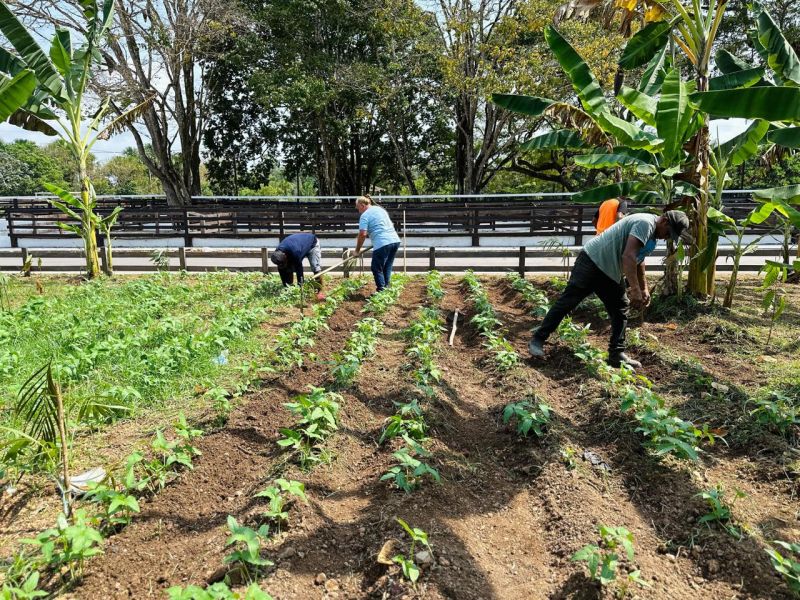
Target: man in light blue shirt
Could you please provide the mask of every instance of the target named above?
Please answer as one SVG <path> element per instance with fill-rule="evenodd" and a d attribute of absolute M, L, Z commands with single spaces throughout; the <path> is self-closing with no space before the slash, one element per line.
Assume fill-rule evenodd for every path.
<path fill-rule="evenodd" d="M 363 243 L 368 235 L 372 242 L 372 253 L 371 268 L 376 286 L 376 291 L 380 291 L 390 284 L 394 259 L 400 245 L 400 239 L 388 214 L 383 208 L 374 205 L 370 195 L 363 195 L 356 200 L 356 208 L 360 214 L 359 223 L 359 233 L 357 238 L 355 252 L 360 253 Z"/>

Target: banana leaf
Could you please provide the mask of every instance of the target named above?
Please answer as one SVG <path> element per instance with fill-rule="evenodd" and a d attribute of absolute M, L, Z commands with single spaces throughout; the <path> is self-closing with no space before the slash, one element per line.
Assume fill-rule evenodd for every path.
<path fill-rule="evenodd" d="M 577 132 L 566 129 L 559 129 L 535 137 L 525 142 L 520 146 L 522 150 L 540 150 L 563 149 L 579 149 L 586 148 L 587 144 L 583 141 Z"/>
<path fill-rule="evenodd" d="M 763 67 L 756 67 L 756 68 L 737 71 L 709 79 L 708 83 L 710 91 L 750 87 L 761 81 L 765 73 Z"/>
<path fill-rule="evenodd" d="M 542 115 L 547 108 L 555 102 L 546 98 L 532 96 L 509 94 L 492 94 L 491 101 L 495 104 L 513 112 L 529 116 L 537 117 Z"/>
<path fill-rule="evenodd" d="M 28 102 L 36 86 L 36 81 L 34 73 L 29 70 L 23 70 L 10 79 L 0 74 L 0 122 L 4 122 L 13 114 Z"/>
<path fill-rule="evenodd" d="M 755 191 L 753 195 L 758 200 L 773 200 L 783 201 L 789 204 L 795 204 L 800 202 L 800 184 L 793 185 L 764 189 Z"/>
<path fill-rule="evenodd" d="M 767 140 L 780 146 L 791 148 L 800 148 L 800 127 L 785 127 L 787 128 L 776 129 L 767 133 Z"/>
<path fill-rule="evenodd" d="M 545 31 L 545 39 L 558 60 L 562 68 L 566 73 L 584 108 L 589 114 L 595 116 L 601 113 L 608 113 L 609 109 L 602 90 L 596 78 L 585 61 L 553 25 L 548 25 Z"/>
<path fill-rule="evenodd" d="M 63 84 L 59 74 L 45 53 L 4 2 L 0 2 L 0 30 L 17 52 L 21 61 L 36 74 L 38 82 L 56 98 L 63 99 Z"/>
<path fill-rule="evenodd" d="M 617 96 L 618 101 L 629 110 L 632 114 L 645 123 L 653 127 L 656 127 L 655 116 L 657 105 L 657 100 L 650 96 L 630 87 L 624 85 Z"/>
<path fill-rule="evenodd" d="M 649 24 L 640 30 L 629 39 L 618 62 L 620 69 L 629 70 L 647 64 L 667 45 L 673 24 L 667 21 L 658 21 Z"/>
<path fill-rule="evenodd" d="M 652 156 L 646 152 L 620 148 L 611 153 L 593 153 L 574 157 L 574 163 L 585 168 L 593 169 L 614 168 L 619 168 L 632 166 L 636 167 L 638 172 L 642 174 L 655 174 L 657 171 L 655 166 L 652 162 Z"/>
<path fill-rule="evenodd" d="M 653 150 L 661 147 L 663 140 L 659 137 L 629 122 L 609 113 L 599 113 L 597 116 L 597 121 L 604 131 L 616 137 L 619 141 L 628 146 L 635 148 L 641 148 Z"/>
<path fill-rule="evenodd" d="M 664 140 L 663 152 L 664 156 L 664 162 L 670 164 L 680 157 L 685 140 L 685 135 L 691 122 L 694 112 L 689 105 L 685 86 L 678 69 L 671 69 L 665 78 L 662 88 L 662 92 L 657 104 L 656 119 L 656 124 L 659 137 Z"/>
<path fill-rule="evenodd" d="M 597 187 L 572 195 L 571 200 L 578 203 L 598 203 L 613 198 L 617 198 L 623 196 L 630 196 L 640 189 L 642 185 L 640 182 L 621 182 Z"/>
<path fill-rule="evenodd" d="M 731 74 L 738 71 L 749 70 L 755 68 L 755 67 L 724 49 L 719 49 L 715 56 L 715 62 L 716 66 L 723 75 Z"/>
<path fill-rule="evenodd" d="M 659 93 L 666 73 L 664 66 L 668 61 L 667 48 L 669 47 L 665 46 L 652 59 L 646 68 L 638 87 L 639 91 L 649 96 L 653 96 Z"/>
<path fill-rule="evenodd" d="M 788 85 L 800 86 L 800 60 L 791 45 L 786 39 L 780 29 L 767 12 L 763 10 L 756 19 L 758 40 L 767 53 L 767 61 L 771 69 Z"/>
<path fill-rule="evenodd" d="M 719 152 L 724 159 L 727 159 L 727 164 L 732 167 L 738 166 L 756 154 L 759 149 L 759 144 L 769 129 L 769 123 L 762 120 L 755 120 L 745 131 L 719 146 Z"/>
<path fill-rule="evenodd" d="M 703 92 L 696 92 L 690 95 L 691 102 L 701 110 L 719 117 L 736 117 L 750 119 L 761 119 L 772 121 L 800 122 L 800 88 L 792 87 L 779 87 L 753 87 L 740 89 Z"/>

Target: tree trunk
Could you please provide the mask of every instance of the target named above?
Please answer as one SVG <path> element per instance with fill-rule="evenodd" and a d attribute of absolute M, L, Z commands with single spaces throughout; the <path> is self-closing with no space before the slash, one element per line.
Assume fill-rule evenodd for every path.
<path fill-rule="evenodd" d="M 692 235 L 694 239 L 690 252 L 692 259 L 705 249 L 708 241 L 708 228 L 707 219 L 709 192 L 710 152 L 709 134 L 708 125 L 704 124 L 695 136 L 692 145 L 695 159 L 690 165 L 688 180 L 700 189 L 700 193 L 689 214 Z M 689 293 L 698 298 L 705 298 L 708 294 L 708 277 L 699 260 L 691 260 L 689 265 L 688 288 Z M 697 91 L 707 91 L 708 87 L 707 77 L 701 75 L 697 80 Z"/>
<path fill-rule="evenodd" d="M 81 230 L 84 243 L 87 277 L 91 279 L 99 277 L 101 273 L 98 253 L 96 231 L 96 226 L 94 217 L 92 191 L 86 163 L 86 158 L 82 156 L 79 166 L 79 171 L 81 183 L 81 202 L 82 206 L 81 223 Z"/>
<path fill-rule="evenodd" d="M 674 245 L 671 240 L 667 240 L 667 255 L 664 266 L 664 281 L 661 294 L 666 297 L 679 295 L 680 291 L 680 286 L 682 283 L 679 279 L 680 272 Z"/>

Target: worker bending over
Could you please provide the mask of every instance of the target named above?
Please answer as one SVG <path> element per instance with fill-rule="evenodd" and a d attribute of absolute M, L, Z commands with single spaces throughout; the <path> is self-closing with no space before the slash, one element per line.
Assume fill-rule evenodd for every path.
<path fill-rule="evenodd" d="M 615 198 L 604 201 L 600 206 L 593 217 L 592 223 L 596 230 L 598 236 L 618 221 L 626 216 L 628 209 L 628 204 L 625 198 Z"/>
<path fill-rule="evenodd" d="M 304 281 L 303 260 L 307 258 L 312 270 L 315 275 L 321 272 L 321 249 L 320 242 L 314 234 L 308 233 L 296 233 L 288 236 L 282 240 L 270 257 L 271 261 L 277 266 L 282 282 L 285 287 L 293 284 L 296 273 L 298 285 L 303 285 Z M 316 278 L 318 294 L 318 299 L 323 300 L 322 287 L 322 275 Z"/>
<path fill-rule="evenodd" d="M 532 357 L 544 357 L 544 343 L 565 317 L 583 300 L 592 293 L 596 294 L 603 303 L 611 321 L 608 364 L 617 368 L 623 363 L 633 368 L 640 368 L 641 364 L 624 353 L 628 305 L 642 309 L 650 304 L 650 295 L 645 273 L 644 259 L 654 251 L 658 240 L 672 239 L 674 243 L 680 239 L 687 243 L 691 243 L 688 217 L 682 211 L 672 210 L 660 216 L 645 213 L 632 215 L 611 226 L 605 233 L 590 240 L 577 257 L 567 287 L 550 309 L 539 327 L 535 331 L 528 347 Z M 623 278 L 627 278 L 630 291 L 629 301 Z"/>

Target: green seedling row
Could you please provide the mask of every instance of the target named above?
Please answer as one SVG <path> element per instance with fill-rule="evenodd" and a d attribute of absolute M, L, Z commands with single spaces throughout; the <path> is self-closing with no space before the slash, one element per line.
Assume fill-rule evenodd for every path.
<path fill-rule="evenodd" d="M 659 456 L 668 454 L 681 459 L 697 461 L 701 451 L 700 444 L 703 440 L 713 443 L 716 437 L 705 424 L 701 430 L 691 422 L 680 418 L 674 410 L 666 406 L 664 399 L 652 390 L 651 384 L 645 377 L 635 374 L 625 366 L 618 369 L 610 367 L 605 360 L 605 353 L 593 346 L 588 340 L 588 326 L 580 327 L 568 318 L 561 323 L 558 332 L 560 337 L 586 366 L 587 370 L 600 379 L 609 394 L 621 400 L 621 411 L 631 413 L 638 423 L 637 431 L 645 437 L 645 445 Z M 508 276 L 511 285 L 533 308 L 533 314 L 540 315 L 547 312 L 548 302 L 546 295 L 516 273 Z"/>
<path fill-rule="evenodd" d="M 475 309 L 476 313 L 470 320 L 484 339 L 483 346 L 492 353 L 495 367 L 498 371 L 507 371 L 519 364 L 519 356 L 502 333 L 503 325 L 496 313 L 481 283 L 472 271 L 468 271 L 463 278 L 468 291 L 468 296 Z"/>

